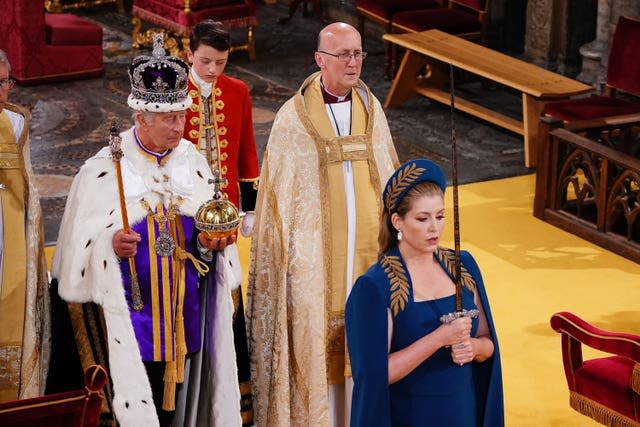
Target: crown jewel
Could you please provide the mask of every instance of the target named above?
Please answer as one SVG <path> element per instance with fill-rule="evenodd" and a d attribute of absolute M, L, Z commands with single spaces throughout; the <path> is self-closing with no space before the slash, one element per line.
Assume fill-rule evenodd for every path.
<path fill-rule="evenodd" d="M 214 179 L 210 179 L 209 183 L 213 184 L 214 189 L 214 193 L 212 198 L 200 206 L 194 218 L 196 228 L 204 233 L 209 238 L 218 238 L 229 237 L 235 234 L 240 222 L 239 214 L 236 207 L 225 196 L 219 187 L 228 180 L 220 176 L 220 172 L 217 169 L 214 173 Z"/>
<path fill-rule="evenodd" d="M 179 58 L 171 56 L 166 56 L 163 44 L 163 34 L 155 34 L 154 39 L 154 44 L 152 56 L 139 56 L 134 59 L 129 69 L 129 75 L 131 83 L 131 93 L 127 103 L 133 108 L 137 110 L 156 112 L 162 112 L 183 110 L 189 107 L 191 100 L 188 96 L 188 66 Z"/>

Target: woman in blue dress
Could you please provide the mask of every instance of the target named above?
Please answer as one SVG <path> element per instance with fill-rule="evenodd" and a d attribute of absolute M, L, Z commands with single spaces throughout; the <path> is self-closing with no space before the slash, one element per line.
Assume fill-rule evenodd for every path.
<path fill-rule="evenodd" d="M 498 343 L 480 271 L 472 256 L 466 251 L 460 252 L 462 301 L 464 310 L 477 310 L 477 317 L 463 316 L 447 322 L 440 321 L 442 316 L 455 312 L 455 251 L 438 246 L 445 223 L 444 198 L 446 180 L 439 166 L 428 160 L 420 159 L 408 162 L 399 167 L 390 178 L 382 194 L 384 207 L 381 219 L 379 239 L 380 250 L 378 262 L 356 281 L 347 302 L 345 317 L 347 340 L 354 384 L 351 418 L 351 427 L 483 426 L 499 427 L 504 425 L 502 385 Z"/>

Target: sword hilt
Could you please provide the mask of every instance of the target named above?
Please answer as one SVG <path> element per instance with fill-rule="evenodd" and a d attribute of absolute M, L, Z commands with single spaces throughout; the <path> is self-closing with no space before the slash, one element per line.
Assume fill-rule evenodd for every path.
<path fill-rule="evenodd" d="M 459 318 L 464 317 L 474 318 L 478 317 L 479 313 L 479 309 L 473 309 L 469 310 L 463 309 L 463 310 L 442 315 L 440 318 L 441 323 L 446 324 L 450 323 Z"/>

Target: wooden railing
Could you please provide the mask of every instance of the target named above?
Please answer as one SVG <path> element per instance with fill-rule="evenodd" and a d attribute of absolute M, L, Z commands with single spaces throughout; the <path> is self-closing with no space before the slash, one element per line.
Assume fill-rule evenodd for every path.
<path fill-rule="evenodd" d="M 585 122 L 575 122 L 567 124 L 557 121 L 541 119 L 541 135 L 546 136 L 540 139 L 534 208 L 534 216 L 632 260 L 640 263 L 640 115 L 630 115 Z"/>

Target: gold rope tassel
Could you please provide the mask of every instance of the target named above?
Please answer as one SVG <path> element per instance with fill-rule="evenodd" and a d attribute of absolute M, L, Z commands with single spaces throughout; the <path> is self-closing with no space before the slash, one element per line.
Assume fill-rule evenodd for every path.
<path fill-rule="evenodd" d="M 570 406 L 578 412 L 589 417 L 602 424 L 614 427 L 638 427 L 638 422 L 603 405 L 579 394 L 572 391 L 570 394 Z"/>
<path fill-rule="evenodd" d="M 184 321 L 184 301 L 186 284 L 185 286 L 185 276 L 184 261 L 181 260 L 173 265 L 177 265 L 176 272 L 177 280 L 174 282 L 178 289 L 175 324 L 176 361 L 177 367 L 177 382 L 181 384 L 184 380 L 184 370 L 186 354 L 187 350 L 186 345 Z M 181 256 L 177 252 L 178 259 Z"/>
<path fill-rule="evenodd" d="M 179 247 L 176 247 L 175 251 L 180 260 L 184 260 L 189 259 L 193 264 L 196 269 L 200 275 L 204 275 L 209 272 L 209 268 L 206 263 L 199 260 L 191 254 L 187 252 L 183 249 Z"/>
<path fill-rule="evenodd" d="M 177 375 L 177 382 L 180 383 L 184 382 L 184 370 L 187 352 L 184 321 L 184 301 L 186 289 L 186 280 L 184 263 L 186 259 L 190 259 L 194 265 L 199 274 L 203 275 L 208 272 L 208 266 L 198 260 L 189 253 L 183 249 L 184 243 L 184 235 L 179 217 L 172 222 L 172 227 L 176 230 L 174 234 L 177 236 L 181 244 L 176 247 L 175 255 L 179 262 L 173 264 L 177 266 L 175 278 L 178 279 L 173 282 L 177 284 L 178 290 L 178 295 L 176 307 L 175 332 L 176 353 Z"/>
<path fill-rule="evenodd" d="M 173 360 L 167 360 L 163 379 L 164 383 L 163 402 L 162 408 L 166 411 L 175 411 L 176 384 L 178 380 L 177 346 L 176 337 L 177 339 L 176 326 L 178 316 L 177 303 L 179 286 L 177 280 L 178 274 L 177 270 L 179 270 L 181 265 L 181 261 L 175 262 L 176 252 L 174 251 L 173 257 L 174 263 L 173 278 L 172 282 L 174 284 L 171 297 L 171 302 L 174 309 L 174 323 L 172 333 L 173 344 L 175 348 L 173 355 Z M 174 222 L 170 220 L 169 225 L 172 238 L 175 239 L 176 237 Z M 161 211 L 163 207 L 158 205 L 157 211 Z M 176 245 L 177 250 L 180 245 Z M 184 327 L 184 321 L 181 326 Z M 172 345 L 168 343 L 165 345 Z"/>
<path fill-rule="evenodd" d="M 185 281 L 184 274 L 180 274 L 179 284 L 174 281 L 180 290 L 179 295 L 179 301 L 176 308 L 175 326 L 174 333 L 176 348 L 176 358 L 172 361 L 167 361 L 164 376 L 163 410 L 168 411 L 175 411 L 175 406 L 176 384 L 184 382 L 184 369 L 186 354 L 186 345 L 184 325 L 184 316 L 183 311 L 185 287 Z M 181 265 L 187 258 L 191 261 L 200 275 L 208 274 L 209 269 L 207 265 L 177 245 L 174 254 L 179 260 L 175 265 Z"/>
<path fill-rule="evenodd" d="M 177 374 L 176 378 L 178 383 L 184 382 L 184 369 L 186 357 L 186 346 L 184 326 L 184 317 L 181 313 L 176 318 L 176 341 L 177 345 L 176 354 Z"/>
<path fill-rule="evenodd" d="M 166 364 L 164 378 L 163 376 L 164 383 L 163 402 L 162 409 L 166 411 L 175 411 L 175 398 L 177 378 L 177 370 L 176 361 L 167 361 Z"/>

